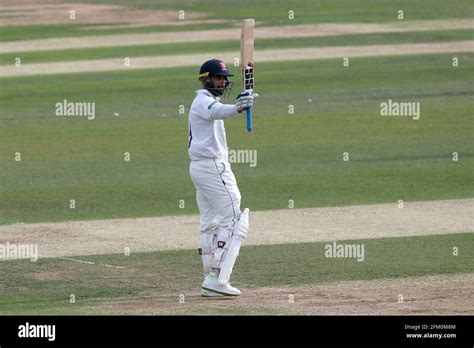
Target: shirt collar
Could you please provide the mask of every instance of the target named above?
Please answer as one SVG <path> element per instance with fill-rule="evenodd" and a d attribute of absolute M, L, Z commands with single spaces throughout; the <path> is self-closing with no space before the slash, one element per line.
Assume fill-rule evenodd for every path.
<path fill-rule="evenodd" d="M 200 89 L 195 91 L 196 95 L 203 94 L 205 94 L 215 99 L 217 98 L 212 94 L 212 93 L 205 89 Z"/>

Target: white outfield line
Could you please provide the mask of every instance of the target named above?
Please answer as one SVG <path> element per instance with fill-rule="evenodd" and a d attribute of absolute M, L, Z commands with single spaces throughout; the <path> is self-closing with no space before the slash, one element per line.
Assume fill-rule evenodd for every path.
<path fill-rule="evenodd" d="M 99 266 L 113 268 L 119 269 L 123 269 L 127 267 L 107 264 L 99 262 L 95 262 L 66 257 L 56 256 L 52 256 L 52 258 L 56 258 L 62 260 L 80 263 L 83 264 Z M 41 258 L 50 258 L 50 256 L 46 255 L 40 255 Z"/>
<path fill-rule="evenodd" d="M 0 77 L 7 77 L 41 75 L 96 72 L 122 70 L 126 70 L 196 66 L 197 62 L 202 62 L 217 56 L 222 60 L 228 62 L 234 61 L 235 57 L 239 57 L 241 53 L 237 52 L 222 52 L 179 55 L 152 56 L 146 57 L 130 57 L 130 64 L 126 67 L 124 58 L 117 58 L 63 62 L 28 64 L 23 64 L 18 67 L 11 65 L 0 65 Z M 392 56 L 397 55 L 444 53 L 452 53 L 457 54 L 461 53 L 474 52 L 474 40 L 432 43 L 374 45 L 358 46 L 340 46 L 282 49 L 256 50 L 255 61 L 259 63 L 264 62 L 310 60 L 351 57 Z"/>
<path fill-rule="evenodd" d="M 296 243 L 411 236 L 462 233 L 474 232 L 474 199 L 413 202 L 405 202 L 403 208 L 399 208 L 397 202 L 388 204 L 279 210 L 250 212 L 250 227 L 246 245 L 291 244 Z M 47 255 L 51 257 L 120 253 L 124 254 L 125 249 L 132 254 L 136 252 L 187 249 L 197 249 L 199 234 L 199 218 L 196 214 L 188 216 L 169 216 L 149 218 L 78 221 L 53 223 L 0 225 L 0 245 L 8 242 L 38 244 L 39 255 Z"/>

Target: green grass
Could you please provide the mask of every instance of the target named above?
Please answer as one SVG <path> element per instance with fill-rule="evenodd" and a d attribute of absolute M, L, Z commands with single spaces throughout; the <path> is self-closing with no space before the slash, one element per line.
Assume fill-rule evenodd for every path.
<path fill-rule="evenodd" d="M 254 149 L 258 151 L 257 166 L 251 169 L 248 164 L 233 164 L 245 206 L 255 210 L 287 208 L 289 199 L 294 199 L 296 208 L 377 203 L 474 197 L 474 166 L 472 108 L 474 54 L 459 55 L 460 67 L 451 67 L 451 54 L 351 59 L 351 68 L 343 68 L 341 60 L 327 60 L 271 63 L 258 66 L 256 86 L 261 95 L 255 107 L 255 132 L 247 134 L 242 116 L 225 122 L 230 149 Z M 0 116 L 2 131 L 0 143 L 1 223 L 52 221 L 168 215 L 197 213 L 194 188 L 189 177 L 187 151 L 187 111 L 199 82 L 195 81 L 196 68 L 165 69 L 13 78 L 3 79 L 0 94 Z M 381 118 L 379 104 L 390 98 L 396 101 L 416 101 L 421 103 L 421 120 L 415 121 L 406 117 Z M 54 104 L 63 100 L 96 102 L 96 120 L 54 116 Z M 341 161 L 343 152 L 350 152 L 350 162 Z M 76 210 L 69 209 L 69 199 L 76 199 Z M 15 152 L 21 152 L 22 162 L 14 162 Z M 131 162 L 124 162 L 124 152 L 131 152 Z M 453 162 L 451 154 L 459 152 L 459 162 Z M 295 114 L 288 114 L 289 104 L 295 105 Z M 178 209 L 181 198 L 186 202 L 185 209 Z M 178 112 L 181 104 L 186 106 L 185 115 Z"/>
<path fill-rule="evenodd" d="M 156 32 L 172 32 L 215 29 L 222 29 L 222 24 L 193 24 L 173 25 L 149 26 L 130 28 L 102 28 L 103 24 L 54 24 L 50 25 L 33 25 L 11 26 L 0 26 L 0 42 L 54 38 L 59 38 L 78 37 L 104 35 L 121 34 L 145 33 Z M 227 27 L 237 26 L 239 23 L 230 23 Z"/>
<path fill-rule="evenodd" d="M 133 2 L 133 6 L 141 8 L 182 10 L 189 11 L 195 11 L 207 13 L 209 18 L 234 20 L 248 18 L 252 18 L 270 25 L 333 22 L 380 22 L 397 20 L 397 10 L 404 10 L 404 20 L 454 18 L 467 18 L 474 17 L 474 7 L 469 0 L 455 0 L 448 2 L 441 0 L 426 0 L 422 1 L 404 0 L 364 0 L 356 2 L 349 0 L 321 0 L 317 1 L 309 0 L 289 0 L 284 2 L 277 0 L 262 0 L 258 1 L 244 0 L 237 2 L 229 0 L 218 1 L 210 0 L 191 1 L 185 0 L 139 0 Z M 129 0 L 81 0 L 80 2 L 131 5 Z M 288 10 L 293 10 L 295 14 L 294 20 L 288 20 Z"/>
<path fill-rule="evenodd" d="M 21 58 L 23 64 L 29 64 L 46 62 L 67 61 L 114 58 L 180 54 L 207 52 L 220 52 L 233 51 L 238 53 L 240 45 L 239 41 L 233 40 L 225 41 L 165 44 L 106 47 L 100 48 L 72 49 L 0 54 L 0 65 L 14 64 L 17 57 Z M 450 30 L 445 31 L 410 32 L 400 33 L 385 33 L 358 35 L 347 35 L 324 37 L 279 39 L 257 39 L 255 44 L 258 50 L 332 46 L 365 45 L 416 43 L 439 42 L 474 39 L 473 30 Z"/>
<path fill-rule="evenodd" d="M 26 260 L 0 261 L 0 289 L 2 293 L 0 300 L 0 314 L 97 314 L 105 310 L 96 307 L 112 301 L 131 300 L 150 301 L 149 312 L 162 313 L 158 300 L 173 301 L 175 296 L 178 310 L 178 297 L 180 293 L 198 294 L 201 278 L 200 259 L 195 250 L 140 253 L 133 253 L 129 256 L 120 255 L 82 256 L 77 258 L 127 267 L 123 269 L 107 268 L 54 259 L 40 259 L 35 263 Z M 361 262 L 347 258 L 326 258 L 324 254 L 327 242 L 243 247 L 233 275 L 233 284 L 244 288 L 284 286 L 297 288 L 304 285 L 334 284 L 342 281 L 365 280 L 407 277 L 417 277 L 429 275 L 470 273 L 474 272 L 474 233 L 345 241 L 339 243 L 364 244 L 365 260 Z M 272 309 L 260 308 L 256 302 L 251 308 L 232 309 L 231 314 L 272 313 Z M 228 312 L 226 302 L 216 302 L 205 314 L 223 314 Z M 57 275 L 58 280 L 39 280 L 41 274 Z M 123 313 L 124 309 L 116 309 L 112 306 L 108 313 Z M 70 294 L 75 294 L 76 304 L 69 304 Z M 459 256 L 453 256 L 453 247 L 459 247 Z"/>
<path fill-rule="evenodd" d="M 474 7 L 470 0 L 454 0 L 447 2 L 443 0 L 426 0 L 422 1 L 404 0 L 364 0 L 355 2 L 350 0 L 321 0 L 316 2 L 312 0 L 292 0 L 283 2 L 278 0 L 264 0 L 256 1 L 246 0 L 238 2 L 227 0 L 223 1 L 205 0 L 196 1 L 182 0 L 140 0 L 131 2 L 130 0 L 81 0 L 82 3 L 98 3 L 118 5 L 123 4 L 132 7 L 171 10 L 175 10 L 177 14 L 180 10 L 206 13 L 209 19 L 226 19 L 230 23 L 153 26 L 138 28 L 124 28 L 102 29 L 98 22 L 96 29 L 92 24 L 83 25 L 79 24 L 39 25 L 0 27 L 0 41 L 23 40 L 45 38 L 149 32 L 213 29 L 238 25 L 240 20 L 246 18 L 255 18 L 258 26 L 290 25 L 324 23 L 341 23 L 358 22 L 377 23 L 398 21 L 398 10 L 404 10 L 404 21 L 436 19 L 465 18 L 474 18 Z M 289 10 L 294 10 L 295 16 L 292 20 L 287 19 Z M 81 30 L 86 27 L 91 28 L 87 30 Z M 72 0 L 68 2 L 78 3 Z"/>

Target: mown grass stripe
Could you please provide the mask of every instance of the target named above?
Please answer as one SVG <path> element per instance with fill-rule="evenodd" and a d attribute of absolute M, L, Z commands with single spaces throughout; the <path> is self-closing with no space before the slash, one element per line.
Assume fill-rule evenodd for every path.
<path fill-rule="evenodd" d="M 230 51 L 238 51 L 240 43 L 238 40 L 227 40 L 225 41 L 216 41 L 193 43 L 162 44 L 150 45 L 122 46 L 113 47 L 59 50 L 30 52 L 23 52 L 0 54 L 0 65 L 14 64 L 17 57 L 21 59 L 22 64 L 29 64 L 45 62 L 72 61 L 113 58 L 154 56 L 155 55 L 169 55 L 219 51 L 223 53 Z M 350 35 L 323 37 L 280 39 L 256 39 L 256 47 L 260 50 L 276 48 L 282 49 L 291 48 L 334 46 L 347 46 L 409 43 L 440 42 L 464 40 L 474 40 L 473 30 L 445 30 L 439 31 L 392 33 L 382 33 L 359 35 Z"/>

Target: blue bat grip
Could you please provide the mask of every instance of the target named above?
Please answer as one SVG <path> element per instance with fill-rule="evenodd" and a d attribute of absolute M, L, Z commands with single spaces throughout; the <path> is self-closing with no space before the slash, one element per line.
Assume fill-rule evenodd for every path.
<path fill-rule="evenodd" d="M 250 132 L 252 131 L 252 107 L 248 107 L 246 110 L 247 116 L 247 131 Z"/>

